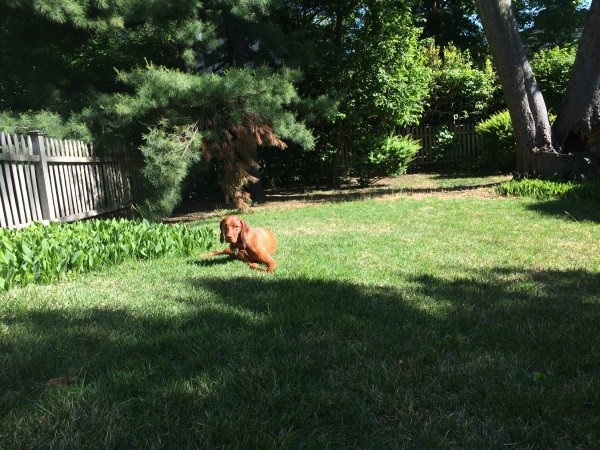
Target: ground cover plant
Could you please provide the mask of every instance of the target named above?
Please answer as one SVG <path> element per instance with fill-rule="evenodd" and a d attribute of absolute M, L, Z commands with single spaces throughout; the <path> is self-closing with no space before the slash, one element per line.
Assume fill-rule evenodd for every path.
<path fill-rule="evenodd" d="M 498 193 L 507 196 L 517 196 L 530 197 L 541 200 L 545 200 L 557 198 L 578 199 L 584 199 L 600 201 L 600 181 L 591 179 L 579 181 L 555 181 L 536 179 L 511 180 L 501 183 L 497 188 Z"/>
<path fill-rule="evenodd" d="M 128 259 L 122 265 L 57 283 L 16 288 L 0 295 L 0 448 L 43 447 L 119 447 L 178 448 L 257 447 L 264 448 L 317 447 L 361 448 L 432 447 L 595 447 L 600 441 L 600 259 L 598 203 L 587 201 L 552 200 L 552 205 L 531 199 L 467 195 L 400 195 L 390 198 L 317 204 L 300 208 L 278 208 L 244 216 L 250 223 L 270 227 L 279 238 L 278 268 L 272 276 L 251 271 L 242 263 L 219 258 L 173 257 L 138 262 Z M 219 217 L 201 223 L 217 229 Z"/>
<path fill-rule="evenodd" d="M 141 259 L 156 258 L 167 255 L 188 255 L 196 251 L 208 249 L 214 240 L 214 232 L 206 228 L 169 225 L 121 219 L 80 221 L 72 224 L 53 223 L 48 225 L 37 223 L 22 229 L 14 229 L 0 228 L 0 290 L 7 290 L 16 285 L 24 285 L 34 282 L 51 282 L 72 273 L 83 273 L 119 264 L 128 258 Z"/>

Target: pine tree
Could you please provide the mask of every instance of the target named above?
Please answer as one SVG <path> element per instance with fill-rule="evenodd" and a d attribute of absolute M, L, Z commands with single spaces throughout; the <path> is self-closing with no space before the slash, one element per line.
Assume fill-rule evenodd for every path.
<path fill-rule="evenodd" d="M 284 149 L 284 140 L 293 140 L 308 148 L 315 146 L 312 134 L 287 108 L 299 99 L 293 86 L 294 72 L 286 70 L 275 72 L 265 67 L 257 69 L 229 69 L 220 74 L 208 73 L 198 74 L 160 67 L 150 66 L 119 75 L 121 80 L 134 88 L 136 94 L 111 96 L 104 99 L 103 108 L 106 123 L 114 124 L 116 116 L 119 128 L 127 124 L 133 127 L 138 122 L 154 124 L 144 136 L 144 142 L 141 148 L 147 160 L 145 172 L 152 195 L 151 202 L 146 205 L 148 215 L 159 216 L 177 203 L 179 185 L 190 165 L 201 157 L 209 160 L 214 157 L 220 162 L 222 170 L 219 182 L 227 201 L 243 210 L 248 208 L 249 195 L 243 190 L 245 185 L 257 181 L 251 172 L 257 165 L 252 155 L 258 145 L 269 145 Z"/>
<path fill-rule="evenodd" d="M 281 35 L 269 20 L 267 0 L 236 0 L 213 2 L 155 0 L 151 2 L 135 0 L 116 0 L 109 2 L 93 0 L 0 0 L 0 6 L 9 12 L 1 19 L 6 25 L 16 18 L 23 24 L 30 15 L 40 27 L 47 30 L 48 41 L 32 43 L 22 50 L 31 51 L 29 62 L 36 57 L 32 47 L 42 46 L 58 60 L 55 72 L 41 73 L 34 87 L 20 86 L 17 80 L 26 79 L 24 66 L 21 74 L 13 73 L 0 80 L 0 91 L 6 93 L 17 86 L 23 95 L 11 95 L 15 102 L 1 107 L 15 109 L 53 108 L 49 102 L 40 102 L 41 98 L 56 98 L 62 112 L 79 109 L 83 104 L 100 105 L 87 107 L 78 117 L 89 124 L 97 139 L 107 143 L 116 139 L 139 146 L 146 159 L 145 175 L 150 195 L 143 211 L 156 217 L 170 213 L 179 200 L 179 187 L 190 165 L 201 157 L 217 159 L 222 167 L 220 182 L 226 197 L 240 208 L 247 208 L 250 198 L 242 191 L 247 184 L 258 181 L 256 149 L 260 144 L 285 148 L 284 140 L 292 140 L 306 147 L 315 145 L 311 132 L 296 117 L 294 110 L 299 98 L 294 87 L 299 75 L 293 71 L 267 66 L 280 66 Z M 10 42 L 2 47 L 10 50 Z M 4 36 L 10 41 L 10 32 Z"/>

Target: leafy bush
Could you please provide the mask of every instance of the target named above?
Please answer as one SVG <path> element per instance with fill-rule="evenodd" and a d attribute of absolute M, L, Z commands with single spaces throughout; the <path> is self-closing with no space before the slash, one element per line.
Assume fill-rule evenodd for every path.
<path fill-rule="evenodd" d="M 481 68 L 475 67 L 468 52 L 464 52 L 452 45 L 441 49 L 433 44 L 427 50 L 429 64 L 433 71 L 433 75 L 427 102 L 428 106 L 420 122 L 434 125 L 448 123 L 474 121 L 488 114 L 495 94 L 499 87 L 496 81 L 496 76 L 489 61 Z"/>
<path fill-rule="evenodd" d="M 504 110 L 492 116 L 488 119 L 480 123 L 476 127 L 476 131 L 480 137 L 481 152 L 480 157 L 480 168 L 497 170 L 506 173 L 514 170 L 516 158 L 516 146 L 513 127 L 508 111 Z"/>
<path fill-rule="evenodd" d="M 573 182 L 559 182 L 537 179 L 523 179 L 521 180 L 513 180 L 503 183 L 496 188 L 497 192 L 506 196 L 515 196 L 530 197 L 541 200 L 546 200 L 555 198 L 584 199 L 600 201 L 600 181 L 596 180 L 591 181 Z"/>
<path fill-rule="evenodd" d="M 544 97 L 544 99 L 549 110 L 556 112 L 559 108 L 569 80 L 570 72 L 574 62 L 576 53 L 576 46 L 564 48 L 556 47 L 544 49 L 536 53 L 531 60 L 531 65 Z"/>
<path fill-rule="evenodd" d="M 140 259 L 151 259 L 166 255 L 188 255 L 198 250 L 207 249 L 213 244 L 214 233 L 206 228 L 193 228 L 182 225 L 151 224 L 147 221 L 113 220 L 84 221 L 68 224 L 60 224 L 54 223 L 47 226 L 36 224 L 17 230 L 0 228 L 0 290 L 7 290 L 16 285 L 24 285 L 34 282 L 46 283 L 60 278 L 69 273 L 82 273 L 118 264 L 129 258 Z"/>
<path fill-rule="evenodd" d="M 435 143 L 428 154 L 428 157 L 433 163 L 444 159 L 455 149 L 456 149 L 459 143 L 455 134 L 446 126 L 442 126 L 435 132 Z"/>
<path fill-rule="evenodd" d="M 387 136 L 383 135 L 375 138 L 371 136 L 362 140 L 361 144 L 362 152 L 365 156 L 361 157 L 355 165 L 357 174 L 362 181 L 367 181 L 370 179 L 385 176 L 392 176 L 406 173 L 408 165 L 419 151 L 421 147 L 420 142 L 409 136 Z"/>

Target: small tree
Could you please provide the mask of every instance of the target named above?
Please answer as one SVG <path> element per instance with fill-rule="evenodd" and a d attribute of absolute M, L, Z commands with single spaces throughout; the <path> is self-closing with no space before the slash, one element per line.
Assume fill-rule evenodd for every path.
<path fill-rule="evenodd" d="M 222 172 L 219 182 L 228 201 L 233 202 L 236 208 L 247 209 L 249 197 L 241 190 L 247 183 L 255 181 L 251 173 L 256 163 L 251 154 L 260 144 L 285 148 L 284 139 L 289 139 L 307 148 L 315 146 L 312 134 L 295 116 L 289 107 L 299 99 L 292 84 L 297 74 L 286 70 L 274 72 L 266 68 L 254 69 L 230 69 L 221 74 L 191 74 L 161 67 L 150 66 L 120 75 L 120 79 L 135 91 L 130 95 L 121 94 L 105 98 L 100 119 L 101 126 L 115 130 L 113 137 L 119 137 L 118 131 L 145 124 L 147 128 L 141 147 L 148 163 L 144 174 L 151 194 L 143 211 L 154 218 L 169 214 L 178 202 L 181 182 L 191 164 L 203 157 L 207 159 L 215 158 L 221 162 Z"/>
<path fill-rule="evenodd" d="M 361 149 L 354 168 L 355 173 L 358 177 L 361 184 L 370 184 L 374 179 L 398 175 L 406 173 L 409 164 L 417 154 L 421 147 L 421 143 L 409 136 L 388 136 L 384 135 L 376 136 L 370 135 L 365 137 L 357 142 Z"/>
<path fill-rule="evenodd" d="M 355 152 L 364 153 L 357 141 L 370 134 L 374 140 L 391 133 L 396 126 L 418 122 L 422 111 L 430 74 L 426 66 L 420 38 L 421 30 L 415 26 L 408 4 L 391 0 L 367 0 L 363 2 L 355 2 L 344 0 L 330 0 L 317 4 L 308 0 L 287 0 L 286 5 L 286 22 L 293 31 L 289 34 L 300 39 L 297 43 L 298 48 L 308 49 L 303 61 L 305 80 L 301 88 L 303 92 L 309 92 L 313 98 L 323 93 L 338 105 L 337 112 L 332 121 L 319 123 L 321 135 L 320 145 L 331 161 L 331 183 L 338 184 L 341 178 L 341 155 L 344 148 L 350 145 Z M 290 12 L 300 12 L 292 19 Z M 298 16 L 304 20 L 299 23 Z"/>
<path fill-rule="evenodd" d="M 479 167 L 489 169 L 506 173 L 510 173 L 514 168 L 514 162 L 516 158 L 516 149 L 514 133 L 509 113 L 505 110 L 495 114 L 477 125 L 476 131 L 479 136 L 482 150 L 478 163 Z"/>

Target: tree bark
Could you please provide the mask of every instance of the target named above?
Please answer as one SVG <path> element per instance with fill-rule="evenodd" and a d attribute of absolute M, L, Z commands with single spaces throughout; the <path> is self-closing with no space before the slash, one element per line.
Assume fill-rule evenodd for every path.
<path fill-rule="evenodd" d="M 246 189 L 252 199 L 253 203 L 264 203 L 266 200 L 266 195 L 262 183 L 261 178 L 260 167 L 258 163 L 259 159 L 258 150 L 257 146 L 255 146 L 249 151 L 248 155 L 250 168 L 249 172 L 251 176 L 257 178 L 257 182 L 253 183 L 249 183 Z"/>
<path fill-rule="evenodd" d="M 532 175 L 538 173 L 537 161 L 548 157 L 540 157 L 541 153 L 556 154 L 552 146 L 551 128 L 545 103 L 526 55 L 510 0 L 476 0 L 480 18 L 488 40 L 513 125 L 517 147 L 516 172 L 521 175 Z"/>
<path fill-rule="evenodd" d="M 586 25 L 581 38 L 569 82 L 558 117 L 554 125 L 555 144 L 561 148 L 561 153 L 600 152 L 600 59 L 600 0 L 593 0 Z"/>
<path fill-rule="evenodd" d="M 330 179 L 331 183 L 334 187 L 338 187 L 341 182 L 341 153 L 343 150 L 343 124 L 340 118 L 337 118 L 334 128 L 335 152 L 333 156 L 330 172 Z M 342 60 L 342 46 L 344 13 L 343 0 L 336 0 L 335 26 L 334 47 L 334 52 L 335 66 L 339 67 Z"/>
<path fill-rule="evenodd" d="M 559 177 L 572 180 L 584 176 L 600 176 L 600 54 L 596 52 L 600 45 L 600 0 L 593 0 L 588 21 L 584 29 L 570 81 L 554 130 L 550 127 L 546 106 L 526 56 L 517 26 L 510 0 L 476 0 L 479 13 L 497 69 L 513 125 L 517 147 L 516 175 L 548 178 Z"/>
<path fill-rule="evenodd" d="M 243 67 L 248 62 L 249 44 L 244 34 L 243 25 L 242 20 L 233 14 L 230 10 L 223 9 L 223 18 L 227 39 L 228 53 L 228 60 L 231 67 Z"/>
<path fill-rule="evenodd" d="M 238 17 L 228 10 L 223 10 L 223 15 L 226 32 L 229 56 L 229 63 L 231 67 L 243 67 L 248 63 L 249 55 L 249 43 L 245 36 L 242 18 Z M 258 151 L 256 146 L 252 149 L 244 156 L 250 159 L 248 163 L 249 169 L 248 171 L 252 177 L 256 178 L 256 182 L 247 184 L 246 189 L 254 203 L 261 203 L 265 201 L 266 197 L 261 179 L 260 167 L 258 163 Z"/>

